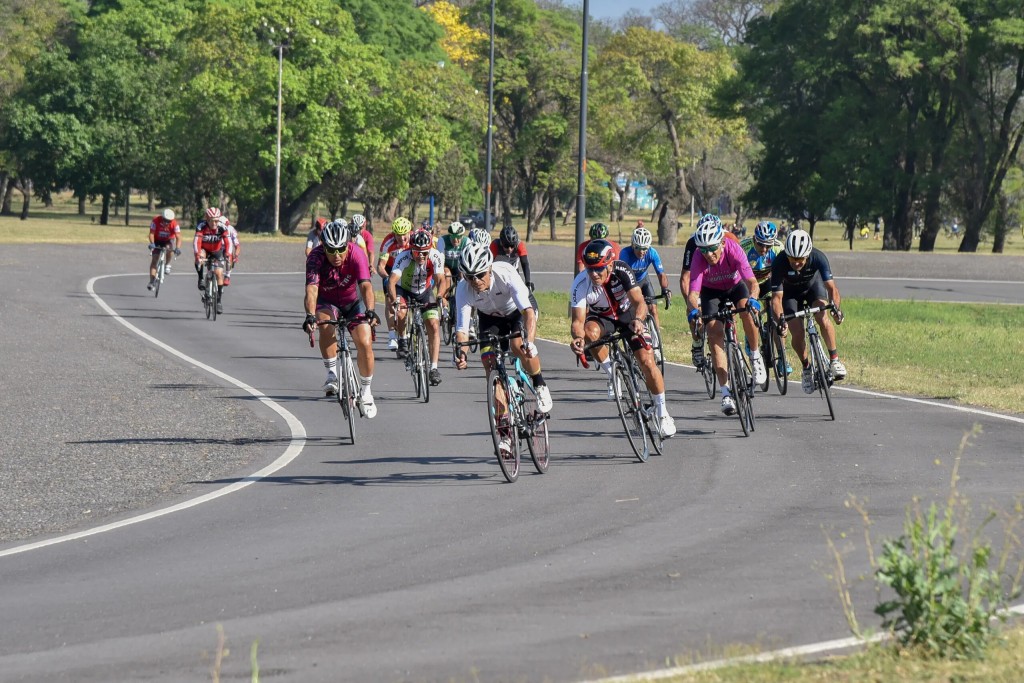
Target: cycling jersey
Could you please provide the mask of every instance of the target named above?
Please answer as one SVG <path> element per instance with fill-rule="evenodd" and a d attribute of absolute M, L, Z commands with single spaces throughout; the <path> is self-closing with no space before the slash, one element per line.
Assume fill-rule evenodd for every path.
<path fill-rule="evenodd" d="M 585 265 L 583 262 L 583 252 L 591 240 L 586 240 L 577 247 L 576 256 L 576 264 L 581 272 L 585 269 Z M 620 252 L 620 246 L 615 242 L 610 239 L 606 239 L 612 246 L 614 250 L 614 258 L 618 259 Z"/>
<path fill-rule="evenodd" d="M 764 285 L 770 277 L 773 264 L 777 256 L 783 251 L 783 244 L 776 239 L 763 256 L 759 252 L 752 236 L 741 240 L 741 246 L 745 253 L 754 276 L 758 283 L 762 288 L 762 295 L 764 295 Z"/>
<path fill-rule="evenodd" d="M 370 257 L 374 252 L 374 240 L 372 234 L 364 227 L 360 232 L 360 236 L 362 237 L 364 244 L 364 248 L 368 257 L 368 262 Z"/>
<path fill-rule="evenodd" d="M 390 232 L 381 243 L 378 262 L 386 261 L 384 266 L 385 272 L 390 274 L 394 266 L 396 255 L 403 250 L 408 249 L 408 242 L 403 243 L 401 238 Z"/>
<path fill-rule="evenodd" d="M 220 257 L 233 255 L 233 246 L 226 229 L 215 224 L 210 225 L 204 220 L 197 225 L 193 244 L 194 253 L 198 255 L 199 251 L 203 250 L 209 255 Z"/>
<path fill-rule="evenodd" d="M 808 287 L 816 274 L 820 274 L 821 281 L 825 282 L 833 280 L 829 262 L 825 254 L 816 248 L 812 248 L 810 256 L 802 269 L 798 271 L 791 267 L 788 257 L 779 258 L 773 263 L 771 273 L 771 289 L 774 293 L 784 288 L 798 290 Z"/>
<path fill-rule="evenodd" d="M 510 254 L 501 246 L 499 241 L 492 241 L 489 247 L 495 262 L 505 262 L 510 264 L 515 268 L 522 267 L 523 276 L 525 281 L 531 281 L 531 276 L 529 258 L 525 244 L 520 241 Z"/>
<path fill-rule="evenodd" d="M 635 253 L 633 245 L 623 248 L 618 258 L 630 266 L 638 283 L 642 285 L 646 282 L 647 274 L 649 267 L 653 266 L 656 273 L 660 275 L 664 273 L 664 270 L 660 256 L 654 247 L 648 249 L 642 257 L 638 257 Z"/>
<path fill-rule="evenodd" d="M 445 235 L 439 241 L 437 246 L 438 250 L 443 252 L 445 261 L 445 266 L 451 270 L 454 276 L 459 270 L 459 258 L 462 250 L 468 242 L 468 237 L 464 236 L 458 237 L 451 235 Z"/>
<path fill-rule="evenodd" d="M 571 289 L 571 307 L 585 309 L 596 316 L 616 319 L 622 317 L 631 317 L 633 305 L 629 298 L 629 291 L 638 286 L 632 270 L 626 263 L 617 260 L 612 265 L 611 276 L 604 285 L 596 285 L 590 277 L 588 271 L 584 270 L 577 274 Z"/>
<path fill-rule="evenodd" d="M 530 292 L 516 269 L 510 263 L 496 262 L 491 266 L 490 285 L 486 290 L 478 292 L 467 280 L 461 281 L 456 288 L 457 323 L 455 328 L 459 332 L 468 332 L 472 315 L 472 309 L 476 308 L 481 314 L 497 317 L 506 317 L 531 307 Z"/>
<path fill-rule="evenodd" d="M 741 281 L 753 278 L 753 274 L 744 252 L 737 241 L 724 239 L 718 248 L 723 251 L 718 263 L 712 266 L 705 259 L 703 254 L 698 250 L 693 258 L 691 269 L 690 291 L 699 293 L 704 285 L 709 289 L 724 291 L 730 290 Z"/>
<path fill-rule="evenodd" d="M 176 220 L 167 221 L 161 216 L 157 216 L 152 221 L 150 227 L 150 241 L 157 244 L 169 242 L 180 237 L 180 228 Z"/>
<path fill-rule="evenodd" d="M 429 250 L 427 259 L 421 264 L 414 259 L 412 249 L 401 250 L 396 257 L 392 274 L 399 273 L 397 286 L 415 295 L 419 295 L 429 291 L 437 280 L 444 275 L 444 258 L 440 251 L 433 248 Z"/>
<path fill-rule="evenodd" d="M 687 241 L 684 247 L 684 253 L 683 258 L 682 271 L 686 272 L 691 270 L 693 257 L 698 250 L 694 237 L 692 235 Z M 740 241 L 735 235 L 727 231 L 725 234 L 725 239 L 731 240 L 737 243 Z"/>
<path fill-rule="evenodd" d="M 306 285 L 314 285 L 318 287 L 318 304 L 329 304 L 345 308 L 360 298 L 359 283 L 370 280 L 369 266 L 364 252 L 360 249 L 348 249 L 348 255 L 340 267 L 334 266 L 327 257 L 323 245 L 313 249 L 307 258 L 306 269 Z"/>

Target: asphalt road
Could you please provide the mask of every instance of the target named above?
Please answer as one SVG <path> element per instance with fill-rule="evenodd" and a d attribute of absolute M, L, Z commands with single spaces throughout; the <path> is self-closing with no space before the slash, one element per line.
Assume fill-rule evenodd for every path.
<path fill-rule="evenodd" d="M 106 315 L 84 291 L 86 276 L 134 270 L 138 251 L 116 248 L 68 260 L 55 275 L 35 250 L 0 252 L 4 290 L 4 345 L 23 354 L 1 359 L 6 391 L 4 441 L 13 456 L 22 497 L 3 506 L 35 510 L 33 501 L 82 497 L 81 486 L 109 507 L 102 521 L 126 520 L 136 494 L 150 510 L 242 483 L 247 487 L 193 507 L 76 540 L 30 549 L 12 540 L 0 546 L 0 681 L 196 680 L 209 677 L 221 624 L 231 652 L 220 666 L 223 679 L 248 676 L 250 644 L 258 640 L 261 676 L 283 681 L 571 681 L 662 666 L 674 656 L 739 642 L 775 647 L 847 636 L 843 615 L 825 574 L 831 570 L 823 530 L 859 538 L 859 518 L 842 505 L 849 493 L 867 498 L 876 536 L 896 533 L 912 495 L 943 496 L 959 438 L 976 422 L 984 427 L 961 468 L 962 487 L 977 505 L 1006 504 L 1020 493 L 1019 464 L 1024 448 L 1023 420 L 841 390 L 835 397 L 839 419 L 830 423 L 817 396 L 759 394 L 757 433 L 743 439 L 737 419 L 721 417 L 690 368 L 672 367 L 668 373 L 670 409 L 680 430 L 664 455 L 642 464 L 623 454 L 628 449 L 598 373 L 576 369 L 564 346 L 540 345 L 555 404 L 549 474 L 524 473 L 516 485 L 505 484 L 490 452 L 479 367 L 458 375 L 449 367 L 427 406 L 412 400 L 411 380 L 380 342 L 374 386 L 380 414 L 358 423 L 358 445 L 348 445 L 337 405 L 319 397 L 323 368 L 297 328 L 302 282 L 296 274 L 237 274 L 218 322 L 203 319 L 193 276 L 175 274 L 154 300 L 139 276 L 98 279 L 96 295 L 138 329 L 224 374 L 216 377 L 145 341 Z M 245 263 L 264 272 L 297 270 L 301 263 L 276 248 L 252 249 Z M 856 577 L 868 568 L 862 547 L 846 554 L 847 576 Z M 862 618 L 870 624 L 871 586 L 853 587 Z M 61 315 L 56 337 L 34 335 L 49 313 Z M 258 480 L 247 476 L 284 455 L 294 459 Z M 88 529 L 90 516 L 68 515 L 64 528 Z M 270 398 L 278 411 L 232 383 L 231 377 Z M 25 473 L 53 471 L 54 486 Z M 77 460 L 65 466 L 54 458 L 65 451 Z"/>

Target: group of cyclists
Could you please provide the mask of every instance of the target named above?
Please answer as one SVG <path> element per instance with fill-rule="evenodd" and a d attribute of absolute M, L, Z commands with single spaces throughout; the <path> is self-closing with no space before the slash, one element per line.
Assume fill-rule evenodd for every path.
<path fill-rule="evenodd" d="M 216 309 L 218 314 L 223 312 L 222 300 L 224 288 L 230 285 L 231 273 L 240 256 L 240 243 L 237 230 L 218 207 L 209 207 L 205 212 L 202 220 L 196 225 L 193 243 L 194 266 L 197 273 L 199 290 L 203 291 L 204 269 L 209 261 L 217 282 Z M 151 252 L 150 277 L 147 289 L 153 290 L 156 285 L 157 265 L 161 252 L 166 251 L 176 257 L 181 255 L 181 230 L 174 211 L 168 208 L 150 222 L 148 248 Z M 165 273 L 171 273 L 173 259 L 168 257 Z"/>
<path fill-rule="evenodd" d="M 360 377 L 367 417 L 377 414 L 370 389 L 374 363 L 370 327 L 378 324 L 369 264 L 372 259 L 384 293 L 388 346 L 400 359 L 409 352 L 406 335 L 410 307 L 422 316 L 428 342 L 430 384 L 440 385 L 440 318 L 454 315 L 453 366 L 460 371 L 467 367 L 466 343 L 476 334 L 481 339 L 519 334 L 502 342 L 519 361 L 533 383 L 541 412 L 551 412 L 552 398 L 541 371 L 540 355 L 535 340 L 538 312 L 527 249 L 513 225 L 505 225 L 493 242 L 487 231 L 453 222 L 439 239 L 427 224 L 416 229 L 406 216 L 395 219 L 374 256 L 363 216 L 355 215 L 349 223 L 342 219 L 322 223 L 311 233 L 307 248 L 305 328 L 309 333 L 320 326 L 320 348 L 327 374 L 323 389 L 328 396 L 338 392 L 334 327 L 317 325 L 320 320 L 345 318 L 358 351 Z M 764 221 L 742 242 L 723 226 L 717 215 L 703 215 L 685 247 L 680 282 L 692 335 L 694 366 L 712 363 L 721 391 L 721 409 L 728 416 L 737 410 L 726 370 L 722 322 L 712 318 L 729 301 L 740 316 L 755 384 L 766 380 L 766 368 L 760 353 L 761 313 L 771 315 L 777 322 L 776 333 L 785 338 L 792 326 L 792 346 L 806 369 L 808 363 L 802 326 L 786 324 L 786 316 L 806 304 L 834 304 L 835 323 L 841 323 L 840 296 L 825 255 L 813 246 L 808 232 L 794 229 L 781 243 L 775 223 Z M 656 277 L 663 299 L 670 300 L 669 282 L 653 234 L 640 221 L 625 249 L 610 240 L 608 226 L 596 222 L 577 251 L 577 273 L 570 290 L 572 351 L 582 355 L 586 346 L 617 331 L 624 334 L 653 399 L 657 426 L 664 438 L 673 436 L 677 428 L 666 406 L 664 378 L 652 350 L 646 322 L 649 309 L 658 325 L 653 281 Z M 838 356 L 835 329 L 823 310 L 816 317 L 829 351 L 833 374 L 840 381 L 847 373 Z M 599 346 L 589 352 L 607 374 L 609 398 L 616 393 L 607 349 Z M 479 350 L 485 371 L 493 365 L 494 349 L 484 343 Z M 810 372 L 803 372 L 802 387 L 807 394 L 815 391 Z M 704 355 L 704 331 L 710 348 L 710 359 Z"/>

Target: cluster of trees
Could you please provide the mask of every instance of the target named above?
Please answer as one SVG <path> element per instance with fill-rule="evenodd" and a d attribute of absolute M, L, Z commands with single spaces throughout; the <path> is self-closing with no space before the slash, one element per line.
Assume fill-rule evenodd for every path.
<path fill-rule="evenodd" d="M 195 216 L 204 205 L 231 206 L 243 230 L 273 229 L 279 47 L 282 52 L 283 122 L 280 225 L 290 233 L 319 198 L 337 215 L 356 197 L 372 220 L 390 220 L 432 194 L 446 219 L 482 202 L 486 130 L 490 1 L 328 0 L 6 0 L 0 14 L 0 211 L 10 211 L 12 192 L 22 192 L 24 217 L 30 200 L 69 187 L 81 201 L 102 200 L 101 224 L 133 188 Z M 961 216 L 967 232 L 960 249 L 973 251 L 988 230 L 997 249 L 1024 202 L 1019 168 L 1024 121 L 1024 5 L 1006 0 L 782 0 L 672 0 L 648 15 L 633 11 L 615 25 L 599 22 L 590 25 L 587 192 L 589 216 L 622 215 L 627 199 L 617 179 L 643 179 L 654 188 L 659 242 L 675 244 L 678 211 L 734 206 L 738 218 L 766 212 L 815 224 L 833 206 L 851 224 L 884 216 L 887 248 L 907 250 L 915 221 L 924 225 L 923 249 L 930 249 L 943 216 Z M 567 220 L 575 208 L 582 34 L 580 9 L 557 0 L 496 0 L 493 189 L 499 216 L 525 216 L 529 238 L 546 223 L 553 236 L 559 212 Z"/>

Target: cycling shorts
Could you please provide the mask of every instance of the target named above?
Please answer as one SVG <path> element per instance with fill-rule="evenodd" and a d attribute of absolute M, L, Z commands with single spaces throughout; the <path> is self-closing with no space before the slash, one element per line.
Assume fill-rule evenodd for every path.
<path fill-rule="evenodd" d="M 783 291 L 783 311 L 787 314 L 792 314 L 803 308 L 807 304 L 813 304 L 818 301 L 828 302 L 829 297 L 820 273 L 816 272 L 804 287 L 796 289 L 784 284 Z"/>
<path fill-rule="evenodd" d="M 327 312 L 330 318 L 340 320 L 344 319 L 347 323 L 346 327 L 350 332 L 356 327 L 361 324 L 369 324 L 366 318 L 366 309 L 361 299 L 358 299 L 344 308 L 325 302 L 317 301 L 316 308 L 317 313 L 323 312 Z"/>
<path fill-rule="evenodd" d="M 478 338 L 483 339 L 487 334 L 498 336 L 510 334 L 518 331 L 525 336 L 525 331 L 521 312 L 517 310 L 511 315 L 502 317 L 490 315 L 478 312 L 479 322 Z M 504 339 L 500 341 L 500 347 L 507 352 L 511 340 Z M 492 352 L 492 345 L 480 346 L 481 354 Z"/>
<path fill-rule="evenodd" d="M 702 316 L 712 316 L 718 313 L 722 305 L 726 301 L 730 301 L 738 307 L 740 301 L 749 298 L 749 290 L 745 281 L 741 281 L 728 290 L 722 290 L 702 288 L 700 295 Z"/>
<path fill-rule="evenodd" d="M 630 326 L 633 320 L 632 315 L 627 318 L 614 319 L 602 316 L 592 315 L 587 315 L 586 322 L 595 322 L 599 325 L 601 336 L 605 336 L 613 334 L 616 330 L 621 330 L 624 336 L 628 341 L 630 348 L 635 352 L 645 347 L 645 345 L 649 347 L 651 342 L 651 337 L 645 326 L 642 338 L 633 333 Z"/>
<path fill-rule="evenodd" d="M 419 294 L 413 293 L 396 284 L 396 293 L 398 300 L 402 302 L 417 301 L 424 307 L 421 315 L 424 321 L 440 318 L 440 312 L 437 305 L 437 301 L 433 289 L 429 289 Z"/>

